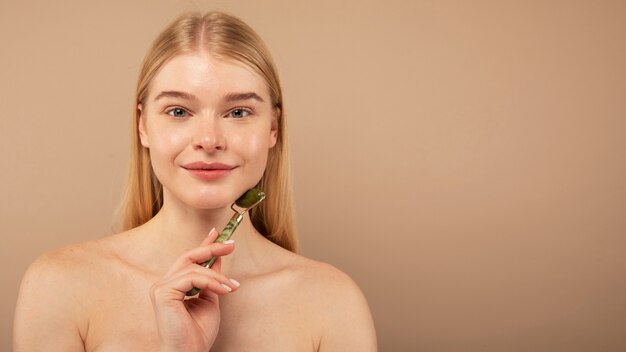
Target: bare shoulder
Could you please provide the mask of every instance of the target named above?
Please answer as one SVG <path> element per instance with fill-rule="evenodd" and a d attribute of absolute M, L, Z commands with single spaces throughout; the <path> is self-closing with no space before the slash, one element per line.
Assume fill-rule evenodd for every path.
<path fill-rule="evenodd" d="M 72 297 L 79 297 L 89 293 L 87 290 L 91 287 L 91 281 L 96 280 L 98 272 L 103 268 L 101 264 L 113 255 L 108 240 L 103 239 L 70 245 L 42 254 L 28 268 L 22 280 L 19 299 L 27 298 L 31 301 L 45 293 L 45 301 L 55 300 L 58 306 L 63 302 L 71 301 L 71 305 L 75 307 L 85 299 L 72 301 Z"/>
<path fill-rule="evenodd" d="M 338 299 L 338 297 L 344 297 L 356 295 L 362 295 L 359 288 L 349 275 L 329 264 L 304 257 L 296 254 L 295 256 L 292 268 L 300 286 L 309 292 L 314 293 L 324 301 Z M 323 292 L 327 293 L 331 292 L 335 295 L 318 295 Z"/>
<path fill-rule="evenodd" d="M 289 270 L 294 290 L 293 295 L 299 298 L 299 303 L 308 306 L 309 312 L 313 312 L 313 322 L 316 326 L 315 330 L 319 331 L 319 351 L 344 351 L 348 350 L 369 351 L 376 351 L 377 346 L 374 324 L 368 304 L 362 291 L 351 277 L 337 268 L 329 264 L 313 260 L 293 253 Z"/>
<path fill-rule="evenodd" d="M 14 336 L 15 350 L 46 350 L 83 351 L 83 341 L 88 324 L 86 310 L 88 302 L 84 297 L 89 297 L 93 288 L 92 282 L 97 280 L 100 263 L 108 256 L 107 243 L 99 240 L 66 246 L 46 253 L 37 258 L 29 267 L 23 276 L 15 312 Z"/>
<path fill-rule="evenodd" d="M 34 294 L 38 288 L 45 287 L 49 294 L 65 293 L 65 291 L 70 291 L 73 287 L 67 285 L 67 281 L 72 278 L 80 277 L 81 272 L 87 272 L 86 264 L 89 260 L 89 247 L 83 244 L 71 245 L 45 253 L 38 257 L 28 268 L 22 280 L 21 294 Z"/>
<path fill-rule="evenodd" d="M 108 240 L 102 240 L 90 241 L 66 246 L 43 254 L 32 263 L 25 274 L 22 285 L 28 286 L 33 285 L 45 285 L 50 289 L 62 291 L 74 291 L 84 286 L 89 277 L 93 277 L 94 271 L 100 267 L 98 264 L 112 255 L 113 255 Z"/>

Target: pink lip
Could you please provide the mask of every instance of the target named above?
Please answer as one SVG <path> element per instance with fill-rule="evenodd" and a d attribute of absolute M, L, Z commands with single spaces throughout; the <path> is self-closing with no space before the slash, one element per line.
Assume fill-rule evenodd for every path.
<path fill-rule="evenodd" d="M 221 178 L 225 176 L 231 172 L 236 166 L 220 163 L 194 162 L 181 166 L 185 169 L 195 177 L 204 180 L 216 180 Z"/>

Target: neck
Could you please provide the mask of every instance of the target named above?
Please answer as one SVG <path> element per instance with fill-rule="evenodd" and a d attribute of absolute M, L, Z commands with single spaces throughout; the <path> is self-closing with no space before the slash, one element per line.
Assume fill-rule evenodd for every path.
<path fill-rule="evenodd" d="M 204 210 L 186 207 L 178 207 L 173 204 L 165 202 L 158 214 L 145 225 L 146 235 L 150 237 L 152 242 L 155 246 L 154 250 L 161 259 L 158 270 L 166 271 L 173 261 L 184 252 L 198 246 L 208 235 L 213 227 L 220 233 L 233 215 L 233 210 L 228 207 L 218 209 Z M 249 272 L 255 267 L 255 248 L 264 240 L 254 227 L 247 212 L 232 238 L 235 242 L 235 251 L 222 259 L 222 272 L 227 275 Z"/>

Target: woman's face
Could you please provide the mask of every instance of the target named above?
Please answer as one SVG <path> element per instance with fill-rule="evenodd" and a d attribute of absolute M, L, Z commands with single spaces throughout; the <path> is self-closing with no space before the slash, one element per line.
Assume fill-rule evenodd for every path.
<path fill-rule="evenodd" d="M 229 206 L 244 192 L 258 183 L 265 169 L 269 150 L 275 145 L 277 137 L 277 112 L 272 106 L 267 85 L 261 77 L 239 62 L 232 60 L 217 60 L 204 51 L 176 56 L 163 66 L 150 84 L 148 97 L 137 107 L 140 111 L 139 130 L 142 145 L 150 150 L 151 163 L 155 174 L 163 186 L 165 202 L 176 201 L 201 209 L 211 209 Z"/>

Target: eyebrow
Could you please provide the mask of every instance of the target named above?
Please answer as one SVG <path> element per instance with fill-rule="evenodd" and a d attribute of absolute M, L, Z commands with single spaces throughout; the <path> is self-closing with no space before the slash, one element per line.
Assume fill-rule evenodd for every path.
<path fill-rule="evenodd" d="M 190 100 L 195 101 L 199 99 L 194 95 L 186 92 L 178 91 L 163 91 L 157 95 L 154 100 L 155 101 L 156 101 L 162 98 L 168 97 L 177 98 L 181 98 L 186 100 Z"/>
<path fill-rule="evenodd" d="M 248 100 L 252 99 L 260 102 L 264 102 L 264 100 L 257 94 L 253 92 L 247 92 L 245 93 L 233 93 L 227 94 L 223 99 L 227 102 L 239 101 Z"/>
<path fill-rule="evenodd" d="M 224 96 L 224 101 L 229 102 L 242 101 L 251 99 L 256 100 L 260 102 L 264 102 L 263 98 L 254 92 L 248 92 L 244 93 L 230 93 Z M 186 92 L 180 91 L 163 91 L 157 95 L 154 100 L 156 101 L 162 98 L 168 97 L 177 98 L 181 98 L 187 100 L 196 101 L 199 99 L 194 95 Z"/>

